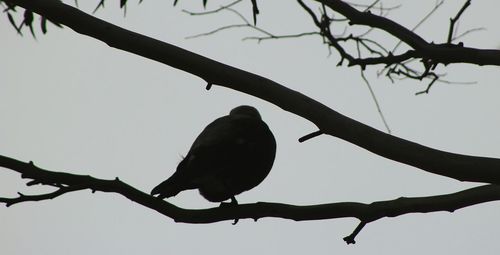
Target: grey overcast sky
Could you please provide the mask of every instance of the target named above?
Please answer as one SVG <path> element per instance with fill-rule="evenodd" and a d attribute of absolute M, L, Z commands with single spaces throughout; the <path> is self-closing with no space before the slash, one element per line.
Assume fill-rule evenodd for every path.
<path fill-rule="evenodd" d="M 339 139 L 322 136 L 299 145 L 296 139 L 316 129 L 312 124 L 262 100 L 220 87 L 206 91 L 202 80 L 189 74 L 137 56 L 111 48 L 99 41 L 76 33 L 68 28 L 61 29 L 51 26 L 47 35 L 38 34 L 36 41 L 28 33 L 23 37 L 17 35 L 4 14 L 0 16 L 0 110 L 2 121 L 0 128 L 0 154 L 26 161 L 31 160 L 43 168 L 106 178 L 116 177 L 146 192 L 170 175 L 197 135 L 208 123 L 241 103 L 256 106 L 277 137 L 278 151 L 274 167 L 267 179 L 258 187 L 239 196 L 240 203 L 267 201 L 302 205 L 343 201 L 371 202 L 406 196 L 426 196 L 458 191 L 474 185 L 430 174 L 380 157 Z M 50 201 L 22 203 L 9 208 L 0 208 L 0 241 L 2 254 L 284 254 L 497 254 L 500 247 L 500 203 L 493 202 L 459 210 L 454 213 L 415 214 L 383 219 L 367 225 L 357 238 L 357 244 L 348 246 L 342 241 L 359 223 L 354 219 L 339 219 L 309 222 L 298 222 L 269 218 L 257 221 L 242 220 L 235 227 L 229 222 L 201 225 L 178 224 L 154 211 L 140 206 L 118 195 L 80 191 Z M 339 58 L 336 51 L 330 56 L 319 38 L 265 41 L 240 41 L 243 37 L 256 34 L 248 28 L 226 31 L 211 36 L 186 40 L 187 36 L 208 31 L 239 20 L 230 12 L 204 17 L 192 17 L 182 13 L 182 9 L 201 10 L 201 1 L 181 1 L 174 9 L 171 2 L 145 0 L 140 6 L 131 0 L 126 17 L 112 0 L 96 16 L 112 23 L 271 79 L 303 93 L 352 118 L 379 129 L 384 129 L 368 90 L 359 75 L 359 68 L 336 67 Z M 447 74 L 446 79 L 453 81 L 475 81 L 475 85 L 436 84 L 429 95 L 414 96 L 415 92 L 425 89 L 426 83 L 402 81 L 392 84 L 389 80 L 376 77 L 376 69 L 369 69 L 367 74 L 394 135 L 439 149 L 465 154 L 500 157 L 499 83 L 500 67 L 478 67 L 470 65 L 453 65 L 439 70 Z M 460 31 L 480 27 L 487 28 L 461 39 L 466 45 L 484 48 L 500 47 L 498 1 L 474 1 L 460 22 Z M 294 1 L 260 1 L 259 26 L 278 35 L 314 30 L 311 20 Z M 463 1 L 447 1 L 418 31 L 426 40 L 440 42 L 446 39 L 449 19 L 460 7 Z M 411 28 L 434 6 L 435 1 L 383 1 L 387 5 L 400 2 L 402 7 L 390 13 L 389 17 Z M 15 196 L 17 192 L 34 193 L 47 189 L 25 186 L 19 175 L 3 169 L 0 173 L 0 196 Z M 214 205 L 202 199 L 196 191 L 187 191 L 169 201 L 186 208 L 206 208 Z M 79 1 L 81 10 L 90 12 L 98 1 Z M 239 9 L 250 19 L 250 4 L 246 3 Z M 216 8 L 221 2 L 208 0 L 208 8 Z M 393 40 L 380 39 L 394 46 Z"/>

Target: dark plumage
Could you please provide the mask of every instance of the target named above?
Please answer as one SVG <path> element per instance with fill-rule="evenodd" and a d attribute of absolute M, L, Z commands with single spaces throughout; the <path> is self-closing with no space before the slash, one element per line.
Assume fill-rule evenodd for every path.
<path fill-rule="evenodd" d="M 251 189 L 261 183 L 271 170 L 275 158 L 276 142 L 274 137 L 267 125 L 263 122 L 259 113 L 256 109 L 250 106 L 240 106 L 231 110 L 230 114 L 219 118 L 208 125 L 199 135 L 194 142 L 188 153 L 179 164 L 175 173 L 165 181 L 161 183 L 152 190 L 151 194 L 163 199 L 176 195 L 183 190 L 198 189 L 201 195 L 211 202 L 220 202 L 230 199 L 235 202 L 234 196 Z"/>

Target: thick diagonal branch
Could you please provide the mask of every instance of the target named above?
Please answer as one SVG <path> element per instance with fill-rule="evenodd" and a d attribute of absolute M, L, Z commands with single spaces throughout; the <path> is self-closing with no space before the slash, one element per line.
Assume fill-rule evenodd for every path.
<path fill-rule="evenodd" d="M 322 133 L 337 137 L 357 145 L 383 157 L 414 166 L 429 172 L 465 181 L 500 184 L 500 159 L 463 155 L 437 150 L 384 133 L 345 116 L 306 96 L 268 79 L 210 59 L 169 44 L 121 28 L 86 14 L 77 9 L 58 1 L 40 0 L 4 0 L 10 3 L 29 9 L 49 19 L 69 27 L 77 32 L 105 42 L 112 47 L 136 54 L 165 64 L 190 73 L 203 79 L 209 84 L 224 86 L 265 100 L 314 123 Z M 337 1 L 324 1 L 328 3 Z"/>

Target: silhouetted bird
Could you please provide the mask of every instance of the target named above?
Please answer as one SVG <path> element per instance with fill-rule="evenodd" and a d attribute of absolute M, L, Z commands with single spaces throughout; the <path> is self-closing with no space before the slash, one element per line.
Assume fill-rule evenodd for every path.
<path fill-rule="evenodd" d="M 188 153 L 179 164 L 175 173 L 169 178 L 154 188 L 150 193 L 163 199 L 176 195 L 183 190 L 198 189 L 203 197 L 212 202 L 220 202 L 231 199 L 232 203 L 237 203 L 234 196 L 251 189 L 261 183 L 271 170 L 275 158 L 276 148 L 276 142 L 272 133 L 255 108 L 243 105 L 232 109 L 229 115 L 218 118 L 207 126 L 199 135 L 194 142 Z"/>

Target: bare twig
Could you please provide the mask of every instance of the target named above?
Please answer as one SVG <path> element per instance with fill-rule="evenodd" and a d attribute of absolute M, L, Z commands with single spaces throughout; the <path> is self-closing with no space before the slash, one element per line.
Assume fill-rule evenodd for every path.
<path fill-rule="evenodd" d="M 453 39 L 453 33 L 455 24 L 463 13 L 471 4 L 471 0 L 467 0 L 459 11 L 456 15 L 455 17 L 450 19 L 450 25 L 447 42 L 450 45 Z"/>
<path fill-rule="evenodd" d="M 258 0 L 251 0 L 252 6 L 252 10 L 254 25 L 256 25 L 257 20 L 257 16 L 259 13 L 260 12 L 258 8 L 257 1 Z"/>
<path fill-rule="evenodd" d="M 222 11 L 233 6 L 234 6 L 243 1 L 244 0 L 237 0 L 225 5 L 221 6 L 218 8 L 213 10 L 200 12 L 194 12 L 187 10 L 183 9 L 182 12 L 184 12 L 190 15 L 194 16 L 205 15 L 214 14 Z"/>
<path fill-rule="evenodd" d="M 323 134 L 324 133 L 320 130 L 313 132 L 302 137 L 297 140 L 301 143 L 318 136 Z"/>
<path fill-rule="evenodd" d="M 248 40 L 256 40 L 260 43 L 261 41 L 273 39 L 281 39 L 296 38 L 313 35 L 319 35 L 319 32 L 306 32 L 294 34 L 286 35 L 276 35 L 269 32 L 252 24 L 238 11 L 229 7 L 235 4 L 235 1 L 234 3 L 220 8 L 216 10 L 200 13 L 194 13 L 184 10 L 183 11 L 189 14 L 194 15 L 199 15 L 212 14 L 223 10 L 231 12 L 238 16 L 243 22 L 243 24 L 236 24 L 223 26 L 208 32 L 198 34 L 186 37 L 186 39 L 192 39 L 215 34 L 224 30 L 247 27 L 265 35 L 263 36 L 249 36 L 242 39 L 243 41 Z"/>
<path fill-rule="evenodd" d="M 360 73 L 362 78 L 367 86 L 373 101 L 374 102 L 378 113 L 383 123 L 388 134 L 391 134 L 391 130 L 389 126 L 381 109 L 380 105 L 374 92 L 368 80 L 364 74 L 363 68 L 362 70 L 360 67 Z"/>
<path fill-rule="evenodd" d="M 273 34 L 265 36 L 253 36 L 245 37 L 241 40 L 256 40 L 259 42 L 266 40 L 277 39 L 283 39 L 296 38 L 314 35 L 320 35 L 320 33 L 316 32 L 304 32 L 302 33 L 286 35 L 273 35 Z"/>
<path fill-rule="evenodd" d="M 452 42 L 465 36 L 471 33 L 481 31 L 486 30 L 486 28 L 480 27 L 481 28 L 476 28 L 470 29 L 458 35 L 454 36 L 453 37 L 451 41 L 452 41 Z"/>
<path fill-rule="evenodd" d="M 422 91 L 414 93 L 416 94 L 414 95 L 428 94 L 430 89 L 435 82 L 439 79 L 439 76 L 435 75 L 434 76 L 434 77 L 428 85 L 426 89 Z"/>
<path fill-rule="evenodd" d="M 320 21 L 316 16 L 314 12 L 301 0 L 297 0 L 297 1 L 299 4 L 311 17 L 316 26 L 320 27 L 321 26 L 321 22 Z"/>
<path fill-rule="evenodd" d="M 18 192 L 19 197 L 13 198 L 4 198 L 0 197 L 0 203 L 4 203 L 8 207 L 15 204 L 29 201 L 33 201 L 35 202 L 45 200 L 53 199 L 66 193 L 72 192 L 74 191 L 86 189 L 86 187 L 70 186 L 72 187 L 62 187 L 50 193 L 34 195 L 26 195 Z"/>
<path fill-rule="evenodd" d="M 385 11 L 389 11 L 397 9 L 401 7 L 401 5 L 396 5 L 388 7 L 380 6 L 378 8 L 377 4 L 380 3 L 381 6 L 383 4 L 379 2 L 381 1 L 379 0 L 377 0 L 368 5 L 366 4 L 360 4 L 352 2 L 346 1 L 344 1 L 352 6 L 362 8 L 364 8 L 364 11 L 375 10 Z"/>
<path fill-rule="evenodd" d="M 104 8 L 105 4 L 105 0 L 100 0 L 99 2 L 93 11 L 92 14 L 95 14 L 100 8 Z"/>
<path fill-rule="evenodd" d="M 413 32 L 432 16 L 435 12 L 436 11 L 441 7 L 444 2 L 444 0 L 440 0 L 442 1 L 437 2 L 433 8 L 410 30 Z M 400 39 L 393 49 L 392 52 L 395 52 L 402 42 Z"/>
<path fill-rule="evenodd" d="M 0 167 L 12 170 L 21 174 L 22 178 L 32 179 L 39 183 L 56 183 L 63 187 L 51 193 L 36 195 L 21 195 L 17 198 L 0 198 L 0 202 L 10 205 L 28 201 L 38 201 L 52 199 L 70 192 L 86 189 L 103 192 L 120 194 L 132 201 L 163 214 L 177 222 L 194 223 L 210 223 L 238 219 L 251 219 L 256 220 L 266 217 L 280 218 L 301 221 L 319 220 L 351 217 L 359 219 L 361 222 L 351 235 L 344 239 L 349 243 L 355 243 L 354 238 L 366 224 L 385 217 L 395 217 L 410 213 L 425 213 L 443 211 L 453 212 L 458 209 L 482 203 L 500 200 L 500 186 L 494 185 L 484 185 L 454 193 L 444 195 L 408 198 L 402 197 L 394 200 L 380 201 L 368 204 L 355 202 L 344 202 L 304 206 L 275 203 L 259 202 L 251 204 L 241 204 L 233 206 L 217 207 L 206 209 L 184 209 L 141 191 L 121 181 L 117 178 L 113 180 L 104 180 L 85 175 L 80 175 L 51 171 L 39 168 L 31 162 L 27 163 L 0 155 Z"/>
<path fill-rule="evenodd" d="M 386 120 L 384 115 L 379 104 L 376 96 L 372 88 L 370 83 L 364 74 L 364 71 L 362 67 L 360 67 L 360 74 L 365 83 L 366 84 L 372 98 L 373 102 L 374 102 L 378 113 L 386 129 L 389 134 L 391 133 L 391 131 Z M 358 58 L 361 58 L 361 51 L 359 47 L 359 43 L 355 46 L 357 46 Z"/>
<path fill-rule="evenodd" d="M 456 45 L 451 45 L 447 43 L 441 44 L 435 44 L 426 42 L 422 37 L 398 23 L 384 17 L 367 12 L 361 12 L 357 10 L 343 1 L 337 0 L 314 0 L 327 6 L 334 11 L 346 17 L 350 20 L 350 24 L 355 25 L 363 25 L 383 30 L 400 40 L 416 51 L 415 57 L 420 58 L 430 58 L 436 63 L 448 64 L 453 63 L 468 63 L 480 65 L 500 65 L 500 51 L 495 49 L 483 50 Z"/>
<path fill-rule="evenodd" d="M 355 238 L 366 225 L 367 223 L 363 221 L 361 221 L 351 234 L 343 238 L 344 241 L 348 244 L 354 244 L 356 243 Z"/>
<path fill-rule="evenodd" d="M 229 25 L 220 27 L 211 31 L 193 35 L 185 37 L 185 39 L 192 39 L 207 36 L 212 35 L 219 32 L 230 29 L 234 28 L 249 27 L 253 27 L 246 24 L 232 24 L 234 25 Z"/>

